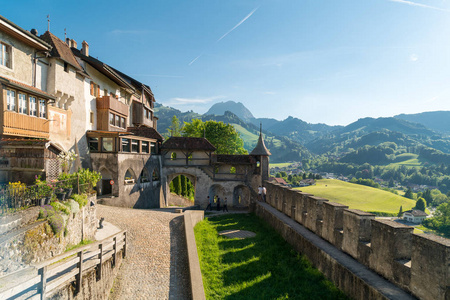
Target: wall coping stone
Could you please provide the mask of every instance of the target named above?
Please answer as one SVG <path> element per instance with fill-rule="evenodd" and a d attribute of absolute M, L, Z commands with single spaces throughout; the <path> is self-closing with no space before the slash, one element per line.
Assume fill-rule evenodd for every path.
<path fill-rule="evenodd" d="M 366 216 L 370 217 L 371 216 L 375 217 L 377 215 L 370 213 L 366 212 L 356 209 L 345 209 L 344 212 L 346 212 L 360 216 Z"/>
<path fill-rule="evenodd" d="M 409 230 L 413 229 L 413 227 L 397 222 L 385 219 L 373 219 L 371 224 L 380 225 L 384 227 L 390 227 L 400 229 L 405 229 Z"/>
<path fill-rule="evenodd" d="M 442 246 L 450 247 L 450 239 L 444 238 L 436 235 L 430 234 L 418 234 L 414 233 L 413 236 L 414 237 L 416 238 L 429 240 L 429 241 L 439 245 Z"/>
<path fill-rule="evenodd" d="M 325 205 L 333 206 L 337 208 L 348 209 L 349 206 L 343 204 L 327 201 L 329 202 L 324 202 Z"/>
<path fill-rule="evenodd" d="M 308 196 L 309 198 L 314 200 L 319 201 L 327 202 L 330 200 L 321 197 L 313 196 Z"/>

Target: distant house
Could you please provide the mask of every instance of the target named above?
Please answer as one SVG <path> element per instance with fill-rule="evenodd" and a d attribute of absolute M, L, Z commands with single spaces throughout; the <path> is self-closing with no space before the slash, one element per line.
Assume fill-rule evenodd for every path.
<path fill-rule="evenodd" d="M 420 210 L 418 210 L 412 209 L 414 210 L 409 210 L 404 212 L 403 215 L 403 219 L 410 222 L 418 224 L 422 223 L 422 221 L 429 215 L 424 212 Z"/>
<path fill-rule="evenodd" d="M 303 179 L 305 180 L 301 180 L 299 183 L 299 187 L 303 187 L 308 186 L 315 185 L 315 180 L 313 179 Z"/>
<path fill-rule="evenodd" d="M 269 181 L 273 181 L 279 184 L 281 184 L 286 186 L 289 184 L 282 178 L 278 178 L 274 177 L 269 179 L 271 180 Z"/>

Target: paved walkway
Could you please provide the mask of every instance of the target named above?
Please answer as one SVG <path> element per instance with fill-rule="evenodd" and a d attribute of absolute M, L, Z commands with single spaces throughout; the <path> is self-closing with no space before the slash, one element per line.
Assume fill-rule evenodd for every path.
<path fill-rule="evenodd" d="M 99 235 L 109 236 L 109 232 L 114 233 L 114 227 L 127 230 L 129 242 L 127 250 L 127 256 L 122 265 L 117 278 L 114 284 L 111 299 L 190 299 L 190 291 L 189 272 L 183 220 L 182 215 L 173 213 L 174 209 L 161 209 L 145 210 L 113 207 L 97 205 L 97 218 L 105 217 L 105 224 L 109 223 L 115 226 L 107 226 L 99 231 Z M 105 229 L 106 233 L 101 233 Z"/>

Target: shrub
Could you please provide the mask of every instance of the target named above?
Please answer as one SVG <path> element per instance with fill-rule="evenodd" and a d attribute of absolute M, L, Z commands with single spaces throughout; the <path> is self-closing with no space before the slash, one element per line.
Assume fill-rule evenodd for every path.
<path fill-rule="evenodd" d="M 55 213 L 55 214 L 49 217 L 48 220 L 51 227 L 54 233 L 54 234 L 58 236 L 64 229 L 64 221 L 61 215 Z"/>
<path fill-rule="evenodd" d="M 67 215 L 70 215 L 71 211 L 70 212 L 70 208 L 63 204 L 59 202 L 53 202 L 50 204 L 54 209 L 56 211 L 60 211 Z"/>
<path fill-rule="evenodd" d="M 83 195 L 75 194 L 72 196 L 74 198 L 72 199 L 78 203 L 80 208 L 84 206 L 88 203 L 87 195 Z"/>
<path fill-rule="evenodd" d="M 63 204 L 67 206 L 68 208 L 69 206 L 70 211 L 75 214 L 79 212 L 80 211 L 80 207 L 78 203 L 72 199 L 69 199 L 68 201 Z"/>
<path fill-rule="evenodd" d="M 38 219 L 46 219 L 51 216 L 55 214 L 55 209 L 50 205 L 45 205 L 41 207 L 39 212 Z"/>

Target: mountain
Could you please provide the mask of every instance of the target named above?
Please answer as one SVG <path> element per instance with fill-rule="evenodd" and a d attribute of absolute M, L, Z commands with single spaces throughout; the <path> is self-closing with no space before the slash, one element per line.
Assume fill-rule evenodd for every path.
<path fill-rule="evenodd" d="M 253 119 L 255 119 L 251 112 L 241 103 L 232 101 L 228 101 L 226 102 L 222 102 L 214 104 L 205 114 L 206 115 L 224 115 L 226 111 L 229 111 L 233 113 L 238 116 L 241 120 L 248 122 Z"/>
<path fill-rule="evenodd" d="M 402 114 L 394 116 L 395 118 L 402 119 L 407 121 L 414 122 L 422 124 L 428 128 L 446 134 L 450 134 L 450 111 L 434 111 L 430 112 L 426 112 L 414 114 Z"/>
<path fill-rule="evenodd" d="M 171 124 L 174 114 L 179 120 L 181 126 L 185 122 L 189 122 L 193 119 L 201 119 L 202 115 L 199 114 L 192 111 L 182 112 L 180 110 L 157 103 L 155 103 L 154 109 L 154 113 L 156 117 L 158 117 L 157 125 L 158 131 L 163 135 L 167 134 L 167 130 Z"/>

